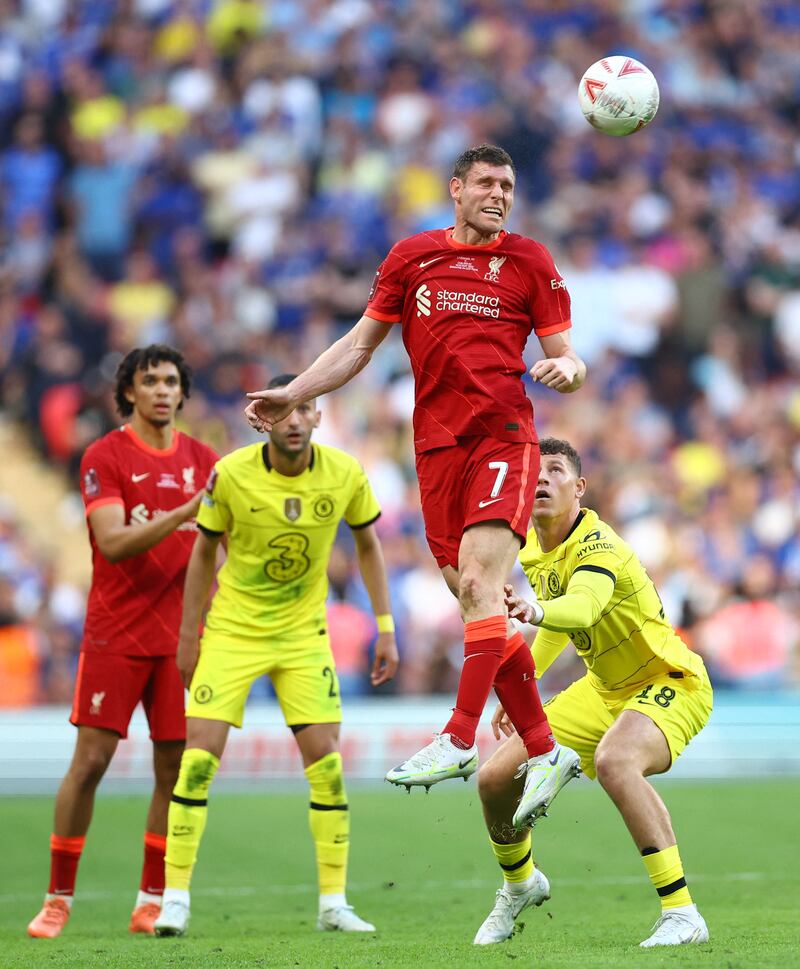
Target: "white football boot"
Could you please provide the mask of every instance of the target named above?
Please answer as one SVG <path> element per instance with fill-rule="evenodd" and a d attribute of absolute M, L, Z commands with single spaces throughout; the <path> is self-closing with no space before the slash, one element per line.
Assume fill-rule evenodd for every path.
<path fill-rule="evenodd" d="M 572 778 L 578 776 L 581 772 L 579 755 L 572 749 L 556 743 L 555 747 L 549 752 L 530 758 L 526 764 L 521 765 L 519 777 L 524 770 L 526 777 L 523 792 L 512 823 L 518 829 L 528 826 L 532 827 L 538 818 L 546 815 L 548 808 L 559 792 Z"/>
<path fill-rule="evenodd" d="M 359 917 L 351 905 L 344 904 L 336 907 L 320 910 L 317 922 L 317 929 L 324 931 L 362 932 L 376 932 L 375 926 Z"/>
<path fill-rule="evenodd" d="M 186 933 L 190 917 L 190 909 L 189 904 L 181 899 L 169 898 L 166 892 L 160 913 L 154 924 L 155 935 L 159 937 L 182 936 Z"/>
<path fill-rule="evenodd" d="M 505 886 L 496 892 L 496 899 L 494 907 L 479 929 L 473 941 L 474 945 L 489 945 L 503 942 L 512 937 L 517 916 L 528 906 L 539 906 L 550 897 L 550 885 L 543 873 L 537 867 L 531 878 L 531 886 L 524 892 L 517 893 L 511 892 Z"/>
<path fill-rule="evenodd" d="M 411 786 L 424 786 L 427 790 L 433 785 L 447 779 L 463 777 L 465 781 L 476 771 L 479 758 L 476 744 L 466 750 L 459 748 L 452 744 L 449 734 L 436 734 L 433 741 L 397 767 L 390 770 L 386 775 L 386 780 L 398 786 L 404 786 L 410 791 Z"/>
<path fill-rule="evenodd" d="M 709 942 L 709 934 L 707 925 L 694 904 L 676 909 L 665 909 L 653 927 L 651 936 L 640 943 L 640 947 L 667 946 Z"/>

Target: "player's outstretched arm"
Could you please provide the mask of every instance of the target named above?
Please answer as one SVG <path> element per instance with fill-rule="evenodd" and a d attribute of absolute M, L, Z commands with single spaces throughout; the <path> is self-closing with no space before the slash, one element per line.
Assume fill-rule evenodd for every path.
<path fill-rule="evenodd" d="M 300 404 L 336 389 L 348 382 L 367 365 L 374 351 L 389 333 L 393 325 L 376 321 L 365 314 L 352 329 L 327 349 L 302 373 L 287 386 L 248 393 L 251 402 L 246 407 L 245 414 L 250 425 L 259 432 L 270 431 L 273 425 L 286 417 Z"/>
<path fill-rule="evenodd" d="M 188 502 L 145 523 L 126 524 L 124 506 L 120 503 L 102 505 L 89 512 L 89 522 L 99 551 L 112 564 L 149 550 L 174 531 L 186 521 L 196 516 L 204 490 L 200 489 Z"/>
<path fill-rule="evenodd" d="M 540 344 L 546 356 L 534 364 L 530 371 L 534 380 L 552 388 L 560 393 L 573 393 L 581 387 L 586 377 L 586 365 L 572 348 L 568 331 L 561 332 L 540 337 Z"/>
<path fill-rule="evenodd" d="M 373 524 L 353 531 L 360 571 L 368 593 L 376 617 L 391 617 L 391 608 L 386 571 L 382 548 Z M 399 657 L 393 629 L 381 630 L 379 620 L 379 633 L 375 648 L 375 655 L 371 672 L 371 684 L 377 686 L 392 679 L 398 670 Z"/>
<path fill-rule="evenodd" d="M 207 603 L 216 568 L 218 546 L 222 535 L 200 531 L 193 547 L 188 564 L 184 586 L 182 616 L 176 662 L 185 686 L 189 687 L 199 655 L 199 631 L 204 609 Z"/>

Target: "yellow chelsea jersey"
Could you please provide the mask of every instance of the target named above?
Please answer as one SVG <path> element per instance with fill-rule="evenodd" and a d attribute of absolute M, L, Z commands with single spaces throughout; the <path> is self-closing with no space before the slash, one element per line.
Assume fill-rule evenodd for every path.
<path fill-rule="evenodd" d="M 688 677 L 707 675 L 701 658 L 687 648 L 665 616 L 657 589 L 631 547 L 590 509 L 584 509 L 565 540 L 553 550 L 543 553 L 534 529 L 530 530 L 519 560 L 545 613 L 532 648 L 539 676 L 571 640 L 587 667 L 592 685 L 604 692 L 628 691 L 666 673 Z"/>
<path fill-rule="evenodd" d="M 284 476 L 270 466 L 266 444 L 255 444 L 238 449 L 216 463 L 197 517 L 198 526 L 210 532 L 227 533 L 227 558 L 218 575 L 218 587 L 205 623 L 210 632 L 265 642 L 271 636 L 308 637 L 326 630 L 325 605 L 328 590 L 327 565 L 341 519 L 353 528 L 368 526 L 380 516 L 380 508 L 364 471 L 356 459 L 335 448 L 314 444 L 310 466 L 297 476 Z"/>

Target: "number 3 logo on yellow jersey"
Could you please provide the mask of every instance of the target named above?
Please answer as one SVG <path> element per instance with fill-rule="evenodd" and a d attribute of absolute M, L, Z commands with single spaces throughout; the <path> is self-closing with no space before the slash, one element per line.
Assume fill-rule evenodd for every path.
<path fill-rule="evenodd" d="M 280 550 L 278 556 L 266 561 L 264 568 L 265 573 L 272 581 L 283 583 L 293 581 L 304 575 L 310 567 L 310 560 L 306 554 L 310 542 L 304 535 L 297 533 L 286 533 L 275 538 L 269 542 L 269 547 Z"/>

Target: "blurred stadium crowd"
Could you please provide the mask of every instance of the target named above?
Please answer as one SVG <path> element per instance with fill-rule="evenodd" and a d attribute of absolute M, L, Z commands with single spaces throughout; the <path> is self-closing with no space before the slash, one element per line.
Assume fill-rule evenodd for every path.
<path fill-rule="evenodd" d="M 195 389 L 181 416 L 184 428 L 224 451 L 253 439 L 242 417 L 243 392 L 305 365 L 360 315 L 379 260 L 397 238 L 452 222 L 446 181 L 454 158 L 466 145 L 493 140 L 510 151 L 519 169 L 513 228 L 549 244 L 573 296 L 574 344 L 589 364 L 590 377 L 581 393 L 567 399 L 531 386 L 540 433 L 566 437 L 582 451 L 590 481 L 589 501 L 633 543 L 659 586 L 668 614 L 706 657 L 718 685 L 784 685 L 799 680 L 800 542 L 798 531 L 800 427 L 800 8 L 793 2 L 662 0 L 437 0 L 0 0 L 0 398 L 5 419 L 23 422 L 46 462 L 60 466 L 71 489 L 84 446 L 117 424 L 110 393 L 116 362 L 129 347 L 159 340 L 179 346 L 195 369 Z M 366 466 L 384 508 L 381 524 L 404 663 L 397 691 L 426 692 L 452 689 L 461 660 L 460 619 L 423 540 L 409 430 L 412 388 L 405 351 L 395 337 L 351 387 L 325 400 L 319 439 L 355 452 Z M 29 542 L 7 496 L 0 513 L 0 658 L 35 651 L 35 684 L 24 699 L 67 702 L 80 631 L 82 597 Z M 576 80 L 600 55 L 629 53 L 650 65 L 661 85 L 661 112 L 647 132 L 620 141 L 594 132 L 578 113 Z M 345 688 L 366 692 L 363 657 L 374 632 L 345 535 L 331 562 L 331 624 Z"/>

